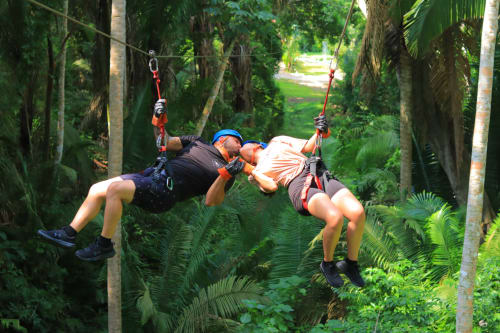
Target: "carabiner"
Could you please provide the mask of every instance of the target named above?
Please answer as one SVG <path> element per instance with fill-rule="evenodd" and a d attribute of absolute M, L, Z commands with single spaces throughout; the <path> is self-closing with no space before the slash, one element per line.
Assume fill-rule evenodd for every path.
<path fill-rule="evenodd" d="M 172 191 L 174 184 L 173 178 L 171 177 L 167 177 L 166 182 L 166 186 L 168 190 Z"/>
<path fill-rule="evenodd" d="M 158 149 L 161 149 L 162 145 L 162 143 L 163 139 L 162 134 L 159 134 L 156 140 L 156 145 Z"/>
<path fill-rule="evenodd" d="M 153 73 L 158 72 L 158 61 L 156 57 L 155 56 L 155 51 L 150 49 L 149 54 L 151 58 L 149 61 L 149 67 L 151 72 Z M 154 63 L 154 69 L 153 66 L 153 61 Z"/>

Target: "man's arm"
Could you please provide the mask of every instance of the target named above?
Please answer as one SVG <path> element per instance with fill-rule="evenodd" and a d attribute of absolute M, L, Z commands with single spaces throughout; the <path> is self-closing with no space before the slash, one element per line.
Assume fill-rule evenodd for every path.
<path fill-rule="evenodd" d="M 222 176 L 218 176 L 217 178 L 211 186 L 208 191 L 206 195 L 205 205 L 208 206 L 215 206 L 219 205 L 224 201 L 225 197 L 225 189 L 226 185 L 229 180 L 230 179 L 224 179 Z"/>
<path fill-rule="evenodd" d="M 164 133 L 167 137 L 167 151 L 170 151 L 177 152 L 183 149 L 183 146 L 182 141 L 180 137 L 177 137 L 169 136 L 168 133 Z M 155 137 L 158 137 L 159 133 L 159 129 L 155 127 L 154 129 Z"/>

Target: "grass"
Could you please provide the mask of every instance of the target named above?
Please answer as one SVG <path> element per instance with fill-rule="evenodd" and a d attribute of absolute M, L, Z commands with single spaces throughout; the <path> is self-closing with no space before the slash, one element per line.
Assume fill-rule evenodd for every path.
<path fill-rule="evenodd" d="M 306 86 L 300 85 L 288 80 L 278 80 L 278 85 L 286 99 L 285 114 L 285 119 L 282 133 L 290 136 L 307 139 L 314 133 L 313 118 L 317 116 L 322 110 L 324 96 L 325 92 L 320 89 L 314 89 Z"/>

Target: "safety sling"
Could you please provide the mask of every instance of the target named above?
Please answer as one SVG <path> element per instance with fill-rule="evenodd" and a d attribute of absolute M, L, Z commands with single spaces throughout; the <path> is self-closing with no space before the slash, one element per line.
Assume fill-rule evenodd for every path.
<path fill-rule="evenodd" d="M 165 130 L 165 125 L 168 121 L 166 111 L 158 115 L 155 110 L 152 119 L 152 124 L 159 129 L 159 134 L 156 140 L 156 147 L 158 148 L 159 154 L 153 166 L 154 170 L 152 174 L 152 182 L 151 189 L 157 192 L 161 191 L 166 184 L 168 190 L 172 191 L 174 185 L 172 168 L 168 162 L 167 153 L 168 135 Z M 149 67 L 155 81 L 158 100 L 161 100 L 160 87 L 160 81 L 158 67 L 158 61 L 155 55 L 155 51 L 151 50 L 149 52 L 150 56 Z M 165 107 L 167 102 L 165 98 Z"/>
<path fill-rule="evenodd" d="M 328 137 L 330 133 L 320 133 L 319 129 L 316 129 L 316 139 L 312 154 L 306 162 L 305 168 L 309 165 L 309 171 L 306 177 L 303 188 L 301 194 L 301 198 L 304 209 L 308 211 L 307 195 L 311 186 L 313 180 L 314 180 L 318 189 L 323 190 L 322 184 L 318 174 L 320 170 L 318 167 L 325 169 L 321 157 L 321 151 L 322 139 Z M 329 82 L 324 104 L 322 111 L 320 114 L 320 116 L 324 115 L 328 99 L 329 92 L 331 87 L 332 83 L 334 77 L 335 69 L 330 69 Z M 323 171 L 322 173 L 327 172 Z"/>

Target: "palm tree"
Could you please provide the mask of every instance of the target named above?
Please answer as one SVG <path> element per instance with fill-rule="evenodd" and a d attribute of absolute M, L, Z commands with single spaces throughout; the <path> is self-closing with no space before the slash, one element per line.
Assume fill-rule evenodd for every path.
<path fill-rule="evenodd" d="M 110 102 L 109 111 L 109 149 L 108 160 L 109 165 L 108 174 L 109 178 L 119 176 L 122 172 L 123 138 L 123 110 L 124 88 L 124 76 L 126 60 L 125 47 L 115 41 L 111 41 L 110 56 L 109 97 Z M 117 253 L 113 258 L 108 260 L 108 328 L 109 332 L 122 332 L 121 303 L 121 226 L 119 221 L 116 232 L 113 238 L 115 248 Z M 111 23 L 111 35 L 115 38 L 122 41 L 126 41 L 126 27 L 125 23 L 126 5 L 126 0 L 116 0 L 112 2 Z"/>
<path fill-rule="evenodd" d="M 409 52 L 416 57 L 413 61 L 414 87 L 414 100 L 420 102 L 414 105 L 414 117 L 420 133 L 431 146 L 448 178 L 458 203 L 465 206 L 467 200 L 470 154 L 465 147 L 465 133 L 462 106 L 463 95 L 472 84 L 470 77 L 469 60 L 464 50 L 471 54 L 478 54 L 477 37 L 479 29 L 478 22 L 484 11 L 484 0 L 456 0 L 450 1 L 416 0 L 410 10 L 404 15 L 405 37 Z M 490 223 L 495 218 L 489 198 L 484 195 L 484 223 Z"/>
<path fill-rule="evenodd" d="M 64 120 L 65 98 L 65 77 L 66 55 L 66 43 L 64 43 L 62 47 L 61 54 L 61 61 L 59 69 L 58 106 L 57 136 L 56 154 L 55 159 L 55 164 L 58 165 L 61 163 L 63 153 L 64 137 Z M 68 18 L 64 17 L 62 23 L 62 30 L 61 34 L 63 38 L 66 38 L 67 30 L 67 19 Z M 65 0 L 63 4 L 63 12 L 66 16 L 68 13 L 68 0 Z"/>
<path fill-rule="evenodd" d="M 463 249 L 460 279 L 458 287 L 458 292 L 456 318 L 456 332 L 472 332 L 473 300 L 473 294 L 480 234 L 480 228 L 482 217 L 487 146 L 488 142 L 488 134 L 491 106 L 491 95 L 493 80 L 493 69 L 496 38 L 498 27 L 498 14 L 500 1 L 496 0 L 487 0 L 484 17 L 481 41 L 481 51 L 477 101 L 470 174 L 465 236 Z"/>

